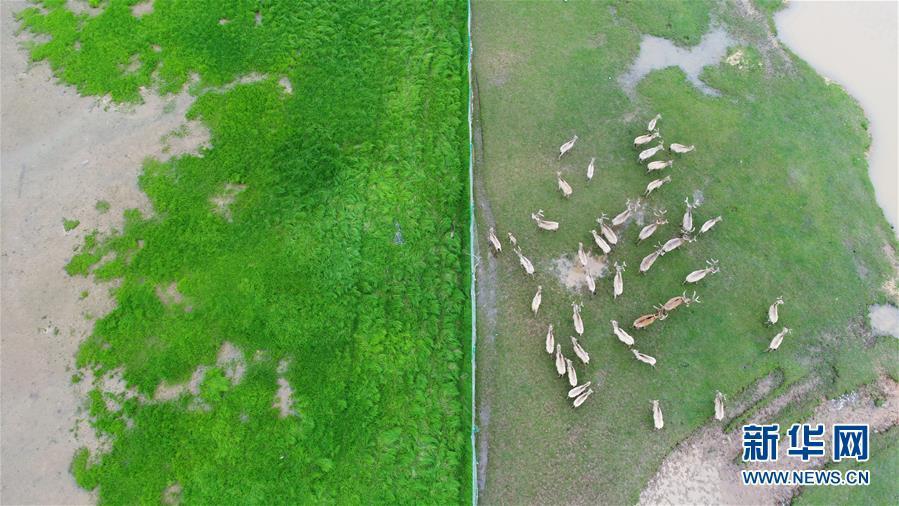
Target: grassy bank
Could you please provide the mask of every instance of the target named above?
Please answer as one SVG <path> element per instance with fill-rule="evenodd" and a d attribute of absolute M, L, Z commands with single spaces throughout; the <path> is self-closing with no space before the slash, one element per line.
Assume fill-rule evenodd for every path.
<path fill-rule="evenodd" d="M 814 374 L 821 385 L 810 395 L 837 395 L 869 382 L 897 356 L 896 340 L 866 335 L 866 306 L 887 298 L 880 288 L 892 271 L 885 250 L 896 243 L 875 201 L 864 158 L 869 139 L 862 110 L 840 87 L 830 86 L 799 59 L 765 42 L 763 28 L 731 4 L 661 2 L 648 12 L 633 2 L 516 2 L 479 1 L 474 4 L 475 67 L 483 138 L 483 163 L 478 167 L 500 236 L 511 230 L 537 268 L 536 280 L 525 277 L 512 254 L 498 260 L 495 362 L 478 364 L 490 380 L 490 432 L 484 503 L 633 503 L 664 457 L 680 441 L 710 419 L 716 389 L 732 397 L 771 371 L 782 371 L 785 387 Z M 600 213 L 616 214 L 652 180 L 636 162 L 632 141 L 658 111 L 664 140 L 698 146 L 667 170 L 673 181 L 649 197 L 650 205 L 666 207 L 672 224 L 662 227 L 652 241 L 634 245 L 639 226 L 631 222 L 610 260 L 627 262 L 624 297 L 612 300 L 610 276 L 598 280 L 598 296 L 566 289 L 553 271 L 553 260 L 565 256 L 573 261 L 579 241 L 591 245 L 590 231 Z M 706 96 L 689 83 L 680 69 L 670 68 L 647 75 L 630 99 L 616 83 L 637 55 L 643 33 L 669 37 L 681 44 L 695 43 L 714 17 L 740 40 L 741 60 L 707 67 L 701 78 L 722 95 Z M 568 356 L 572 301 L 582 301 L 586 332 L 581 342 L 594 358 L 578 375 L 599 385 L 593 397 L 576 412 L 565 399 L 566 383 L 558 378 L 542 347 L 547 324 L 552 322 Z M 719 259 L 722 271 L 695 287 L 704 302 L 679 311 L 645 331 L 634 332 L 639 350 L 659 359 L 655 369 L 640 363 L 611 335 L 609 320 L 629 322 L 682 291 L 683 277 L 710 258 Z M 701 195 L 705 203 L 695 212 L 697 223 L 721 214 L 725 220 L 701 239 L 661 258 L 646 276 L 637 275 L 637 267 L 656 241 L 675 236 L 686 198 Z M 781 294 L 785 299 L 782 322 L 794 330 L 777 353 L 763 353 L 775 331 L 763 326 L 766 307 Z M 562 226 L 557 233 L 538 232 L 529 215 L 539 209 Z M 659 399 L 665 411 L 665 430 L 653 431 L 649 400 Z M 554 181 L 559 169 L 575 189 L 571 199 L 562 199 Z M 543 304 L 536 318 L 529 311 L 536 285 L 543 285 Z M 580 137 L 573 151 L 559 162 L 558 147 L 576 133 Z M 590 157 L 596 157 L 596 177 L 587 184 L 585 174 Z M 789 413 L 791 419 L 808 415 L 807 403 Z"/>
<path fill-rule="evenodd" d="M 51 38 L 30 48 L 33 59 L 48 61 L 56 74 L 83 93 L 136 102 L 141 85 L 169 93 L 189 84 L 198 98 L 188 114 L 210 128 L 212 148 L 163 163 L 147 160 L 140 183 L 154 207 L 150 217 L 130 210 L 123 230 L 108 236 L 91 234 L 66 269 L 72 274 L 118 281 L 113 291 L 118 307 L 100 320 L 77 356 L 78 365 L 101 375 L 118 369 L 138 397 L 107 393 L 98 382 L 91 396 L 91 422 L 111 443 L 108 452 L 90 455 L 86 450 L 74 457 L 73 470 L 82 487 L 98 488 L 101 503 L 155 503 L 177 495 L 182 503 L 458 503 L 469 498 L 468 326 L 466 6 L 464 2 L 290 3 L 155 0 L 150 13 L 135 15 L 135 0 L 99 2 L 100 13 L 72 14 L 62 1 L 47 0 L 20 13 L 25 29 Z M 159 385 L 186 382 L 199 366 L 207 366 L 197 396 L 185 391 L 168 401 L 152 399 Z M 243 376 L 215 361 L 224 342 L 237 346 L 245 358 Z M 280 380 L 292 388 L 292 414 L 282 417 L 274 406 Z"/>

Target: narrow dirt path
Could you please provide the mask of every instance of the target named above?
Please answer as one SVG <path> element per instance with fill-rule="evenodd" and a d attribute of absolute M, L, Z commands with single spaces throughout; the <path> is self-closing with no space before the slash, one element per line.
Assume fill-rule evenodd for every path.
<path fill-rule="evenodd" d="M 486 472 L 489 455 L 489 429 L 494 376 L 493 364 L 497 358 L 494 341 L 496 330 L 497 309 L 496 302 L 497 277 L 496 272 L 496 260 L 488 245 L 484 244 L 485 228 L 495 223 L 494 217 L 481 175 L 484 165 L 484 149 L 479 110 L 477 75 L 473 74 L 472 79 L 473 137 L 474 163 L 474 188 L 476 207 L 475 240 L 475 253 L 477 258 L 476 279 L 476 292 L 478 331 L 477 367 L 479 371 L 477 378 L 477 422 L 478 426 L 477 447 L 477 487 L 480 494 L 486 488 Z"/>

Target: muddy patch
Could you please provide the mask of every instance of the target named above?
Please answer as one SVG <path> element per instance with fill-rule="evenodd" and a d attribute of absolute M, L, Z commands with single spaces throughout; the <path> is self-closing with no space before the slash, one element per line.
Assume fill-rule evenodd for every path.
<path fill-rule="evenodd" d="M 796 487 L 745 487 L 739 482 L 740 470 L 745 467 L 739 464 L 743 437 L 740 431 L 725 433 L 721 424 L 716 422 L 708 424 L 679 445 L 665 460 L 657 473 L 640 496 L 640 504 L 788 504 L 797 491 Z M 833 424 L 866 420 L 876 432 L 885 430 L 899 423 L 899 384 L 883 376 L 877 383 L 836 399 L 825 401 L 818 405 L 810 421 L 826 425 L 825 441 L 831 437 L 829 432 Z M 804 382 L 794 387 L 752 417 L 753 422 L 767 421 L 781 409 L 795 400 L 808 394 L 807 385 L 815 382 Z M 805 462 L 800 459 L 782 459 L 778 462 L 753 464 L 753 468 L 798 470 L 822 468 L 827 459 L 818 457 Z M 789 444 L 789 438 L 782 438 L 778 452 L 783 455 Z"/>
<path fill-rule="evenodd" d="M 497 319 L 497 262 L 485 240 L 484 234 L 486 230 L 480 228 L 478 224 L 483 224 L 487 227 L 497 225 L 481 174 L 484 163 L 482 130 L 479 115 L 479 94 L 477 74 L 472 75 L 472 130 L 471 134 L 474 151 L 474 169 L 472 185 L 475 196 L 477 217 L 473 227 L 473 243 L 476 262 L 475 267 L 476 334 L 472 336 L 473 345 L 477 345 L 476 362 L 473 373 L 476 383 L 475 401 L 477 414 L 472 419 L 472 425 L 476 424 L 476 481 L 478 493 L 483 493 L 486 487 L 489 455 L 489 442 L 492 401 L 495 389 L 495 364 L 498 358 L 495 343 Z"/>
<path fill-rule="evenodd" d="M 869 319 L 872 330 L 875 335 L 888 335 L 899 339 L 899 308 L 891 305 L 872 305 L 869 309 Z"/>
<path fill-rule="evenodd" d="M 551 261 L 552 265 L 552 270 L 562 285 L 571 291 L 587 291 L 586 275 L 588 274 L 594 278 L 603 278 L 609 273 L 607 256 L 603 255 L 595 255 L 591 251 L 587 251 L 587 257 L 588 261 L 586 266 L 582 265 L 576 257 L 572 257 L 568 255 L 563 255 Z"/>
<path fill-rule="evenodd" d="M 699 77 L 705 66 L 717 64 L 726 56 L 728 47 L 733 45 L 733 40 L 725 30 L 719 27 L 705 34 L 698 45 L 688 49 L 682 48 L 675 45 L 670 40 L 648 35 L 644 36 L 640 46 L 640 52 L 629 70 L 618 78 L 618 82 L 624 91 L 633 97 L 637 85 L 646 75 L 652 71 L 674 66 L 681 68 L 691 83 L 704 94 L 712 96 L 719 96 L 720 92 L 704 83 Z"/>

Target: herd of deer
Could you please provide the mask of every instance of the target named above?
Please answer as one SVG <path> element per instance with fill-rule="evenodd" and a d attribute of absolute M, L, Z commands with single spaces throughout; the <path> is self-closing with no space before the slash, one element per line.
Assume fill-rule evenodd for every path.
<path fill-rule="evenodd" d="M 604 255 L 609 255 L 620 240 L 621 227 L 643 208 L 643 200 L 672 180 L 669 175 L 649 182 L 642 198 L 626 201 L 625 210 L 610 219 L 604 212 L 596 221 L 598 226 L 591 231 L 593 241 Z M 692 204 L 688 196 L 679 233 L 664 243 L 657 243 L 656 249 L 640 261 L 639 270 L 642 275 L 648 272 L 658 259 L 709 232 L 723 218 L 719 216 L 706 220 L 694 236 L 693 212 L 702 203 L 694 199 Z M 647 125 L 647 133 L 634 138 L 634 147 L 638 148 L 657 139 L 658 145 L 640 151 L 637 156 L 638 162 L 646 164 L 647 174 L 672 167 L 675 160 L 651 160 L 660 152 L 667 150 L 679 155 L 692 152 L 696 146 L 672 143 L 665 147 L 658 128 L 661 115 L 657 114 Z M 544 351 L 553 357 L 557 374 L 566 377 L 571 388 L 567 394 L 576 409 L 593 394 L 592 381 L 579 384 L 574 362 L 563 354 L 562 347 L 555 339 L 553 325 L 549 324 Z M 655 311 L 636 318 L 631 326 L 636 329 L 645 329 L 657 321 L 664 320 L 679 307 L 701 302 L 695 291 L 690 295 L 685 291 L 662 304 L 654 306 Z M 611 320 L 612 334 L 630 349 L 636 360 L 654 367 L 657 359 L 634 348 L 635 340 L 616 320 Z M 653 210 L 654 220 L 639 230 L 637 243 L 648 239 L 662 226 L 668 223 L 665 209 L 657 208 Z M 694 284 L 719 271 L 718 260 L 708 259 L 705 267 L 691 272 L 684 278 L 684 284 Z M 596 282 L 588 268 L 589 256 L 582 242 L 578 242 L 577 261 L 583 266 L 586 285 L 590 293 L 596 295 Z M 508 238 L 521 266 L 530 277 L 536 272 L 533 263 L 523 253 L 514 236 L 509 231 Z M 612 298 L 616 299 L 623 294 L 625 263 L 615 261 Z M 557 231 L 560 226 L 559 222 L 546 219 L 541 208 L 530 215 L 540 230 Z M 572 306 L 572 319 L 575 331 L 581 338 L 584 333 L 584 324 L 581 315 L 582 304 L 574 302 Z M 589 363 L 591 357 L 576 338 L 570 337 L 574 355 L 585 365 Z M 654 427 L 659 430 L 665 426 L 659 400 L 651 400 Z M 573 195 L 573 188 L 562 176 L 561 171 L 556 171 L 557 187 L 565 199 Z M 720 420 L 724 419 L 724 404 L 726 397 L 718 390 L 714 399 L 714 418 Z M 768 310 L 766 324 L 773 325 L 779 321 L 778 307 L 784 303 L 779 296 Z M 494 227 L 490 227 L 486 237 L 495 255 L 503 250 Z M 771 341 L 767 351 L 776 350 L 791 330 L 785 326 Z M 542 286 L 538 286 L 531 303 L 531 311 L 537 316 L 542 302 L 543 294 Z M 572 150 L 578 139 L 577 135 L 559 147 L 559 159 Z M 595 174 L 595 156 L 588 163 L 586 178 L 589 183 Z"/>

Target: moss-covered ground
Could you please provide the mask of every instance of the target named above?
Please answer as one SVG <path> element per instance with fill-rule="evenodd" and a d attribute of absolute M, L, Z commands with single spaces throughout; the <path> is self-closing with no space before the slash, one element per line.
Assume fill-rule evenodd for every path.
<path fill-rule="evenodd" d="M 211 132 L 211 148 L 163 163 L 148 159 L 139 183 L 152 202 L 152 215 L 128 210 L 122 231 L 90 235 L 67 267 L 68 273 L 111 280 L 117 307 L 99 321 L 77 356 L 78 365 L 100 376 L 118 370 L 137 397 L 109 394 L 97 382 L 91 394 L 91 422 L 110 443 L 108 452 L 76 454 L 72 468 L 81 486 L 99 489 L 99 502 L 111 504 L 156 503 L 176 497 L 187 504 L 450 504 L 470 498 L 468 331 L 467 58 L 466 2 L 455 1 L 312 2 L 154 0 L 151 13 L 134 14 L 135 0 L 98 1 L 99 13 L 72 13 L 61 0 L 45 0 L 19 14 L 25 30 L 50 37 L 30 47 L 33 60 L 47 61 L 62 81 L 89 95 L 107 95 L 119 102 L 140 101 L 140 86 L 165 94 L 189 87 L 197 98 L 187 117 L 204 122 Z M 169 401 L 152 400 L 159 385 L 186 382 L 200 365 L 208 366 L 197 397 L 186 392 Z M 233 382 L 215 360 L 224 342 L 235 345 L 247 358 L 243 380 Z M 273 406 L 280 377 L 292 387 L 293 414 L 282 418 Z M 173 283 L 178 297 L 160 297 Z"/>

